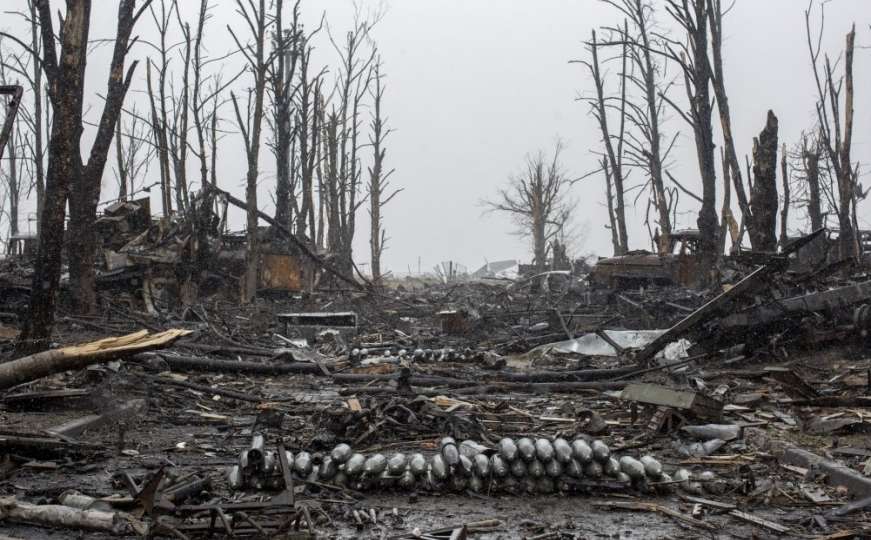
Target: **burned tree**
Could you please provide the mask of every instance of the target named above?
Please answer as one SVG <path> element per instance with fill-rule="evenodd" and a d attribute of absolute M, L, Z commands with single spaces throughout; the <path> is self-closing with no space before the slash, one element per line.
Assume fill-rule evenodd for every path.
<path fill-rule="evenodd" d="M 855 35 L 855 24 L 847 35 L 843 60 L 844 76 L 839 78 L 835 75 L 833 63 L 827 54 L 822 54 L 821 43 L 823 27 L 821 22 L 816 43 L 811 28 L 811 3 L 805 13 L 806 32 L 812 70 L 818 95 L 816 109 L 819 127 L 820 142 L 837 183 L 837 213 L 839 229 L 840 259 L 855 258 L 860 254 L 855 223 L 856 201 L 856 175 L 851 156 L 854 118 L 854 89 L 853 66 Z M 843 91 L 843 105 L 840 97 Z"/>
<path fill-rule="evenodd" d="M 627 17 L 623 26 L 609 29 L 615 38 L 604 44 L 611 46 L 617 45 L 621 47 L 620 59 L 623 63 L 621 97 L 621 115 L 625 114 L 626 120 L 633 129 L 628 130 L 624 138 L 626 165 L 644 171 L 650 189 L 652 206 L 656 213 L 656 223 L 658 231 L 657 249 L 661 253 L 670 250 L 670 241 L 677 201 L 677 189 L 666 187 L 665 178 L 668 174 L 665 163 L 677 136 L 668 143 L 664 139 L 661 117 L 666 94 L 671 85 L 662 80 L 666 70 L 665 62 L 669 57 L 657 49 L 660 39 L 652 32 L 653 20 L 653 5 L 645 0 L 605 0 Z M 626 99 L 626 86 L 636 91 L 639 97 Z M 678 188 L 693 197 L 697 197 L 672 178 Z"/>
<path fill-rule="evenodd" d="M 777 184 L 778 120 L 772 111 L 768 111 L 766 125 L 758 137 L 754 138 L 753 153 L 753 183 L 751 187 L 750 208 L 750 214 L 744 216 L 754 250 L 769 251 L 776 251 L 777 245 L 776 223 L 777 219 L 778 199 Z"/>
<path fill-rule="evenodd" d="M 300 208 L 297 216 L 295 232 L 298 238 L 303 239 L 308 235 L 313 240 L 321 234 L 323 227 L 316 227 L 314 190 L 315 182 L 315 173 L 321 162 L 317 155 L 320 148 L 322 111 L 321 94 L 321 78 L 324 71 L 311 75 L 311 59 L 313 48 L 311 41 L 323 26 L 323 19 L 320 25 L 308 34 L 301 32 L 296 43 L 299 68 L 295 105 L 295 119 L 300 189 Z"/>
<path fill-rule="evenodd" d="M 130 112 L 128 122 L 123 122 L 124 114 L 119 114 L 115 135 L 116 161 L 114 172 L 118 185 L 118 200 L 126 200 L 144 188 L 142 183 L 149 170 L 152 159 L 155 154 L 155 148 L 148 139 L 149 127 L 139 115 L 135 105 Z"/>
<path fill-rule="evenodd" d="M 369 140 L 373 151 L 372 165 L 368 168 L 369 176 L 368 190 L 369 198 L 371 266 L 372 279 L 376 284 L 380 282 L 382 276 L 381 267 L 381 258 L 387 239 L 387 235 L 383 226 L 382 207 L 389 203 L 402 189 L 391 189 L 389 179 L 395 169 L 385 170 L 384 163 L 386 156 L 385 140 L 392 130 L 386 127 L 386 119 L 382 114 L 382 104 L 384 92 L 383 75 L 381 71 L 381 62 L 379 57 L 374 66 L 374 88 L 372 92 L 373 106 L 372 119 L 370 125 L 371 132 Z"/>
<path fill-rule="evenodd" d="M 690 108 L 689 113 L 680 110 L 681 116 L 692 126 L 702 186 L 702 202 L 697 221 L 701 236 L 700 249 L 703 267 L 711 268 L 719 257 L 719 221 L 715 207 L 716 197 L 715 145 L 713 139 L 712 112 L 710 85 L 712 76 L 708 56 L 709 40 L 707 18 L 707 10 L 710 0 L 667 0 L 667 10 L 675 21 L 683 28 L 686 34 L 686 42 L 673 42 L 668 48 L 683 70 L 685 88 Z M 675 54 L 673 46 L 679 47 L 680 53 Z"/>
<path fill-rule="evenodd" d="M 228 29 L 238 49 L 246 61 L 253 78 L 247 101 L 244 118 L 236 94 L 230 93 L 239 129 L 243 140 L 248 166 L 246 177 L 247 230 L 246 263 L 246 270 L 242 286 L 242 302 L 251 302 L 256 294 L 259 270 L 257 185 L 260 147 L 261 143 L 267 71 L 270 63 L 266 50 L 266 36 L 268 23 L 265 0 L 261 0 L 256 4 L 252 1 L 247 4 L 242 0 L 236 0 L 237 11 L 244 20 L 251 32 L 251 41 L 243 43 L 228 25 Z"/>
<path fill-rule="evenodd" d="M 358 198 L 362 180 L 362 167 L 359 156 L 360 110 L 362 101 L 368 93 L 372 78 L 372 67 L 377 51 L 373 44 L 366 55 L 366 44 L 372 44 L 371 30 L 378 21 L 377 15 L 372 22 L 360 18 L 358 13 L 353 29 L 347 32 L 341 46 L 331 35 L 330 39 L 340 59 L 335 94 L 338 104 L 333 103 L 322 132 L 327 168 L 326 180 L 328 227 L 327 232 L 328 246 L 337 258 L 337 267 L 349 275 L 353 266 L 352 250 L 356 227 L 356 213 L 362 203 Z"/>
<path fill-rule="evenodd" d="M 22 146 L 21 123 L 20 116 L 16 115 L 9 132 L 4 148 L 0 150 L 0 158 L 5 158 L 5 166 L 1 172 L 8 202 L 8 211 L 0 205 L 0 212 L 6 210 L 9 223 L 9 236 L 18 236 L 20 216 L 19 212 L 21 199 L 23 191 L 23 186 L 19 162 Z M 0 53 L 0 84 L 9 89 L 9 84 L 15 82 L 17 87 L 17 81 L 10 81 L 7 67 L 11 61 L 10 54 Z M 4 112 L 8 115 L 21 108 L 16 105 L 10 106 L 11 102 L 21 100 L 19 87 L 17 94 L 5 95 L 2 101 Z"/>
<path fill-rule="evenodd" d="M 611 107 L 605 95 L 603 78 L 599 60 L 599 44 L 594 30 L 588 46 L 591 56 L 591 62 L 582 62 L 588 67 L 596 89 L 595 97 L 588 99 L 591 107 L 591 113 L 598 123 L 601 132 L 602 142 L 605 149 L 603 163 L 607 187 L 609 210 L 616 237 L 614 255 L 624 255 L 629 250 L 625 215 L 623 151 L 626 115 L 626 48 L 624 44 L 623 65 L 619 103 L 616 107 L 619 111 L 619 127 L 616 135 L 612 135 L 608 121 L 608 111 Z M 616 139 L 616 150 L 613 140 Z"/>
<path fill-rule="evenodd" d="M 96 304 L 94 265 L 96 242 L 94 226 L 101 179 L 118 116 L 131 81 L 136 62 L 129 66 L 125 75 L 124 66 L 134 25 L 149 4 L 148 0 L 137 10 L 135 0 L 122 0 L 119 6 L 116 36 L 110 69 L 106 98 L 93 145 L 86 163 L 82 163 L 81 152 L 84 82 L 91 9 L 91 0 L 69 0 L 60 38 L 60 55 L 56 47 L 51 8 L 49 0 L 36 0 L 43 48 L 42 66 L 49 85 L 49 95 L 54 113 L 51 132 L 45 199 L 41 220 L 42 226 L 30 303 L 30 312 L 19 342 L 21 350 L 45 348 L 53 326 L 55 304 L 61 269 L 61 260 L 67 199 L 70 207 L 70 271 L 74 297 L 80 311 L 92 311 Z"/>
<path fill-rule="evenodd" d="M 532 238 L 534 263 L 536 267 L 542 269 L 546 267 L 549 242 L 560 235 L 571 220 L 573 206 L 568 199 L 568 191 L 575 182 L 564 170 L 560 160 L 563 147 L 562 142 L 557 142 L 550 162 L 541 151 L 533 156 L 527 156 L 525 169 L 521 174 L 510 177 L 508 187 L 500 189 L 494 199 L 483 203 L 491 211 L 507 214 L 518 226 L 518 235 Z"/>
<path fill-rule="evenodd" d="M 271 123 L 273 138 L 270 144 L 276 163 L 275 216 L 276 221 L 290 228 L 295 211 L 294 184 L 293 177 L 296 173 L 293 149 L 294 145 L 293 102 L 295 74 L 299 52 L 297 41 L 300 34 L 299 25 L 299 0 L 293 6 L 290 28 L 285 28 L 283 22 L 283 0 L 276 0 L 274 6 L 275 14 L 273 18 L 275 27 L 273 34 L 274 59 L 269 68 L 268 81 L 272 104 L 272 116 Z"/>

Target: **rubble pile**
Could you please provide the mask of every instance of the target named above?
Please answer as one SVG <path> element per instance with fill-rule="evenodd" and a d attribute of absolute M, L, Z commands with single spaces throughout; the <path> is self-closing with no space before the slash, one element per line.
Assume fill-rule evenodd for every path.
<path fill-rule="evenodd" d="M 117 207 L 102 226 L 109 256 L 100 277 L 105 309 L 99 316 L 64 315 L 54 335 L 62 347 L 12 360 L 19 315 L 12 306 L 3 312 L 0 348 L 12 361 L 3 364 L 1 521 L 13 536 L 38 537 L 42 528 L 88 530 L 90 535 L 195 538 L 214 536 L 263 537 L 298 534 L 359 538 L 437 537 L 457 531 L 485 538 L 531 530 L 545 538 L 584 536 L 567 516 L 583 514 L 597 533 L 618 534 L 631 522 L 639 535 L 654 522 L 649 537 L 680 534 L 680 527 L 744 536 L 761 535 L 851 537 L 871 531 L 871 450 L 868 443 L 871 371 L 868 347 L 871 277 L 861 268 L 796 267 L 794 259 L 814 236 L 798 240 L 779 253 L 726 260 L 718 285 L 701 290 L 633 279 L 604 287 L 566 270 L 507 279 L 458 280 L 409 278 L 359 290 L 308 272 L 320 264 L 300 252 L 287 255 L 302 263 L 296 285 L 275 274 L 255 303 L 242 306 L 232 296 L 235 254 L 245 253 L 240 240 L 192 222 L 140 223 L 133 203 Z M 17 258 L 0 272 L 0 293 L 27 301 L 26 262 Z M 201 207 L 206 225 L 220 221 L 218 194 Z M 278 250 L 289 246 L 265 232 Z"/>

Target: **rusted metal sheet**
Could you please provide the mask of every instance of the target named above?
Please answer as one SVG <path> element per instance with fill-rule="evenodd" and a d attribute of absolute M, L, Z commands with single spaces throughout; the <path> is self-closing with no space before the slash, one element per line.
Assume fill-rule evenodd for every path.
<path fill-rule="evenodd" d="M 261 261 L 260 288 L 267 289 L 293 291 L 298 291 L 303 288 L 302 269 L 299 260 L 289 255 L 273 254 L 262 254 Z"/>

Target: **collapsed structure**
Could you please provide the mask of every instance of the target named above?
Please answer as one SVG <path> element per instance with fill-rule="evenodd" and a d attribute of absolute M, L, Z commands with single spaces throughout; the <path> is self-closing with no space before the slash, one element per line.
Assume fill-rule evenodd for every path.
<path fill-rule="evenodd" d="M 273 228 L 260 231 L 266 248 L 258 303 L 240 307 L 231 286 L 242 268 L 244 240 L 221 232 L 227 201 L 218 191 L 197 197 L 197 213 L 189 220 L 151 222 L 145 201 L 110 206 L 99 223 L 104 249 L 99 281 L 107 310 L 100 318 L 64 317 L 58 339 L 68 343 L 148 327 L 152 330 L 177 329 L 156 336 L 144 333 L 51 351 L 0 365 L 5 425 L 0 441 L 16 486 L 0 504 L 11 531 L 30 536 L 37 526 L 86 528 L 100 534 L 190 538 L 212 535 L 263 537 L 293 530 L 357 537 L 393 527 L 397 538 L 416 537 L 411 526 L 462 536 L 517 531 L 525 499 L 571 495 L 606 530 L 615 526 L 609 511 L 652 511 L 704 532 L 730 525 L 748 536 L 751 529 L 786 535 L 861 531 L 871 483 L 862 473 L 869 450 L 861 443 L 868 387 L 866 351 L 871 282 L 863 267 L 803 263 L 803 251 L 824 237 L 824 230 L 796 240 L 778 254 L 744 254 L 724 261 L 716 287 L 698 290 L 668 284 L 620 282 L 606 288 L 582 274 L 559 270 L 510 279 L 487 275 L 468 281 L 410 278 L 376 289 L 325 288 L 329 259 L 302 249 Z M 463 517 L 447 527 L 428 501 L 431 494 L 503 500 L 512 511 L 484 520 Z M 555 514 L 543 513 L 532 530 L 551 535 L 567 529 Z M 1 289 L 6 298 L 27 294 L 8 274 Z M 48 490 L 48 478 L 64 478 L 76 491 Z M 409 497 L 420 502 L 420 509 L 388 510 Z M 90 476 L 88 462 L 108 469 L 113 478 Z M 12 344 L 16 316 L 9 312 L 4 340 Z M 24 258 L 11 258 L 15 275 L 26 275 Z"/>

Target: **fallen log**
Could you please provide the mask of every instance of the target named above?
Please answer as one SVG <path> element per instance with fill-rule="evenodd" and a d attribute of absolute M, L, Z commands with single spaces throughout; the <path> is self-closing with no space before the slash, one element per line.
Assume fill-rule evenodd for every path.
<path fill-rule="evenodd" d="M 627 385 L 622 382 L 590 381 L 583 381 L 579 382 L 545 383 L 495 383 L 478 386 L 469 386 L 457 389 L 452 392 L 459 395 L 476 394 L 525 393 L 531 394 L 572 393 L 588 390 L 600 391 L 621 389 Z"/>
<path fill-rule="evenodd" d="M 246 361 L 224 360 L 203 357 L 179 356 L 163 354 L 158 356 L 163 360 L 174 370 L 187 371 L 202 371 L 257 374 L 264 375 L 299 374 L 305 374 L 324 375 L 321 369 L 317 364 L 305 362 L 269 363 L 263 363 Z"/>
<path fill-rule="evenodd" d="M 394 380 L 398 380 L 402 378 L 401 373 L 384 374 L 342 373 L 332 375 L 333 381 L 338 384 L 379 382 L 384 382 Z M 446 377 L 423 375 L 413 375 L 408 378 L 408 383 L 415 386 L 435 386 L 462 387 L 474 385 L 477 381 L 472 381 Z"/>
<path fill-rule="evenodd" d="M 60 505 L 36 505 L 19 501 L 12 497 L 2 497 L 0 501 L 0 520 L 21 523 L 29 523 L 61 528 L 101 531 L 118 535 L 125 535 L 144 531 L 144 525 L 138 522 L 132 517 L 120 513 L 95 510 L 83 510 Z"/>
<path fill-rule="evenodd" d="M 637 371 L 637 366 L 624 367 L 609 369 L 596 369 L 565 371 L 544 371 L 524 373 L 499 373 L 489 378 L 500 381 L 511 382 L 528 382 L 535 383 L 558 382 L 572 382 L 606 380 L 618 377 L 623 377 Z"/>
<path fill-rule="evenodd" d="M 280 351 L 261 347 L 239 346 L 235 346 L 215 345 L 185 341 L 177 344 L 178 347 L 193 349 L 208 352 L 221 354 L 240 355 L 271 357 L 275 357 Z"/>
<path fill-rule="evenodd" d="M 151 335 L 145 330 L 124 336 L 107 338 L 94 342 L 70 346 L 38 353 L 0 364 L 0 389 L 5 389 L 63 371 L 81 369 L 92 364 L 106 362 L 130 356 L 146 351 L 164 348 L 182 336 L 188 335 L 192 331 L 180 329 L 172 329 Z"/>
<path fill-rule="evenodd" d="M 57 426 L 45 430 L 51 434 L 67 438 L 74 438 L 79 436 L 87 430 L 99 428 L 111 424 L 116 424 L 134 416 L 141 414 L 147 409 L 147 405 L 144 399 L 135 399 L 97 415 L 89 415 L 69 421 Z"/>

